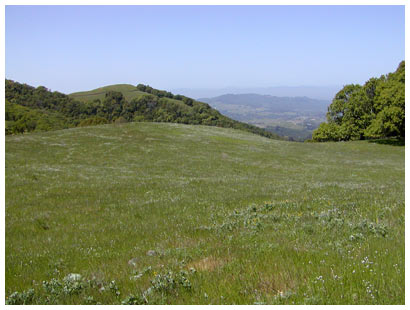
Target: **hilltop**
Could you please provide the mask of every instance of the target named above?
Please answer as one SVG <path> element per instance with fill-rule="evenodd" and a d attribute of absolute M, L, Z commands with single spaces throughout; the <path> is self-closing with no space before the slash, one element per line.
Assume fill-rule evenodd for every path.
<path fill-rule="evenodd" d="M 139 91 L 136 86 L 129 84 L 114 84 L 116 85 L 111 85 L 103 87 L 88 91 L 76 92 L 69 94 L 68 96 L 76 100 L 84 102 L 90 102 L 95 100 L 99 100 L 103 101 L 107 93 L 111 91 L 121 92 L 127 101 L 131 101 L 133 99 L 137 99 L 144 95 L 146 92 Z"/>
<path fill-rule="evenodd" d="M 112 124 L 6 136 L 5 173 L 5 235 L 5 287 L 6 303 L 47 304 L 361 304 L 405 304 L 405 220 L 405 190 L 404 147 L 359 141 L 339 143 L 294 143 L 269 139 L 243 131 L 226 128 L 165 123 L 134 122 L 125 124 Z"/>

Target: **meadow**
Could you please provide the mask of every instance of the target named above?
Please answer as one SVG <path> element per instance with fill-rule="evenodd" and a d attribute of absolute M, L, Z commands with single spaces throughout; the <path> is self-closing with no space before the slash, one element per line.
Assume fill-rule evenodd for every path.
<path fill-rule="evenodd" d="M 404 147 L 367 141 L 316 143 L 300 143 L 274 140 L 233 129 L 165 123 L 145 123 L 141 122 L 78 128 L 20 135 L 6 136 L 5 173 L 6 266 L 5 271 L 6 303 L 55 304 L 405 304 L 404 186 L 405 182 Z"/>

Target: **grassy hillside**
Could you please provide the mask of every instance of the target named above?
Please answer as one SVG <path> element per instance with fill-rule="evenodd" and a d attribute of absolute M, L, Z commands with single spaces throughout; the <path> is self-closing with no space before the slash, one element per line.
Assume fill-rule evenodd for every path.
<path fill-rule="evenodd" d="M 5 181 L 6 190 L 5 291 L 8 303 L 90 303 L 113 304 L 124 303 L 177 304 L 404 304 L 404 180 L 404 147 L 371 143 L 367 141 L 311 144 L 272 140 L 237 130 L 203 126 L 157 123 L 127 123 L 10 136 L 6 136 Z"/>
<path fill-rule="evenodd" d="M 130 101 L 135 98 L 138 99 L 145 93 L 138 90 L 135 86 L 128 84 L 117 84 L 115 85 L 111 85 L 99 88 L 89 91 L 77 92 L 69 94 L 69 97 L 84 102 L 90 102 L 94 100 L 98 99 L 102 101 L 104 100 L 106 94 L 110 91 L 117 91 L 122 93 L 127 101 Z"/>

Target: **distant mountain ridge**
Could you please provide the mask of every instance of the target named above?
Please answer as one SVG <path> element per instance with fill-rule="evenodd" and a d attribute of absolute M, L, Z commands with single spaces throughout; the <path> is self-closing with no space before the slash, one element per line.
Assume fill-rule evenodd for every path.
<path fill-rule="evenodd" d="M 266 129 L 282 136 L 287 136 L 292 139 L 302 141 L 311 138 L 312 132 L 320 123 L 324 121 L 330 101 L 326 100 L 313 99 L 305 96 L 301 97 L 281 97 L 269 95 L 249 94 L 227 94 L 212 98 L 200 98 L 198 100 L 209 104 L 223 114 L 233 119 L 255 125 Z"/>
<path fill-rule="evenodd" d="M 263 108 L 268 109 L 272 112 L 304 111 L 315 112 L 322 112 L 326 113 L 327 106 L 330 104 L 330 101 L 324 100 L 313 99 L 305 96 L 301 97 L 281 97 L 269 95 L 262 95 L 250 93 L 248 94 L 227 94 L 212 98 L 199 98 L 198 100 L 215 106 L 222 105 L 242 105 L 257 108 Z"/>
<path fill-rule="evenodd" d="M 236 87 L 214 88 L 184 88 L 172 89 L 173 92 L 182 94 L 199 100 L 199 98 L 210 98 L 220 96 L 226 94 L 243 94 L 250 93 L 262 95 L 268 95 L 282 97 L 304 97 L 304 96 L 315 99 L 324 100 L 332 100 L 334 96 L 340 89 L 343 85 L 332 85 L 330 86 L 287 86 L 265 87 Z"/>

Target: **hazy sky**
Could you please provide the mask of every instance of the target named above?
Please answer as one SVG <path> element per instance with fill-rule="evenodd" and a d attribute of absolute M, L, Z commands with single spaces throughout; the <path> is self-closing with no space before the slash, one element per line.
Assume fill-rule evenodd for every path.
<path fill-rule="evenodd" d="M 231 86 L 243 87 L 293 86 L 306 85 L 323 86 L 365 82 L 368 78 L 394 71 L 404 56 L 404 6 L 6 6 L 6 78 L 36 86 L 43 85 L 51 89 L 67 93 L 91 89 L 110 84 L 125 83 L 135 84 L 142 83 L 161 89 L 184 88 L 219 88 Z"/>

